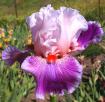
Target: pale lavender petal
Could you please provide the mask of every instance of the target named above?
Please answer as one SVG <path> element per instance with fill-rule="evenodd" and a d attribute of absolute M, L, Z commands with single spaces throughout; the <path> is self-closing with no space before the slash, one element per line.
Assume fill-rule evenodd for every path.
<path fill-rule="evenodd" d="M 50 19 L 51 15 L 50 13 L 53 11 L 53 7 L 52 9 L 51 5 L 46 6 L 48 7 L 44 7 L 40 9 L 40 12 L 33 13 L 32 15 L 26 18 L 26 21 L 32 33 L 33 42 L 36 38 L 37 35 L 38 37 L 37 33 L 42 29 L 44 28 L 42 28 L 44 24 L 44 20 L 46 19 Z M 45 22 L 47 23 L 46 20 Z M 49 15 L 50 15 L 50 16 L 49 17 Z M 49 21 L 49 23 L 50 23 L 50 22 Z M 47 27 L 47 29 L 48 29 L 48 28 Z"/>
<path fill-rule="evenodd" d="M 80 35 L 78 39 L 78 42 L 81 46 L 86 47 L 91 43 L 97 43 L 101 41 L 102 37 L 104 34 L 103 28 L 101 26 L 98 22 L 94 21 L 89 21 L 88 24 L 88 30 L 87 31 L 83 31 Z"/>
<path fill-rule="evenodd" d="M 65 53 L 63 52 L 68 52 L 68 50 L 70 46 L 71 42 L 72 44 L 73 39 L 78 39 L 78 37 L 82 31 L 86 31 L 88 27 L 87 24 L 87 22 L 83 16 L 75 9 L 63 7 L 61 7 L 59 11 L 60 13 L 59 17 L 59 21 L 61 28 L 61 34 L 60 38 L 58 42 L 58 45 L 61 51 L 61 52 Z"/>
<path fill-rule="evenodd" d="M 37 82 L 36 91 L 36 97 L 39 98 L 44 99 L 44 97 L 46 94 L 47 93 L 52 93 L 56 94 L 54 93 L 62 94 L 63 91 L 66 90 L 69 92 L 67 93 L 72 93 L 78 86 L 81 80 L 82 74 L 82 67 L 79 63 L 75 58 L 70 56 L 66 56 L 60 59 L 57 59 L 55 63 L 50 63 L 52 64 L 47 63 L 46 59 L 44 59 L 40 57 L 30 56 L 31 57 L 27 57 L 26 60 L 24 60 L 23 64 L 22 62 L 21 68 L 27 72 L 31 73 L 35 78 Z"/>
<path fill-rule="evenodd" d="M 41 8 L 39 12 L 33 13 L 31 16 L 27 17 L 27 23 L 32 33 L 33 42 L 35 51 L 37 55 L 42 55 L 46 56 L 49 52 L 49 51 L 53 52 L 58 49 L 57 48 L 55 45 L 56 42 L 60 34 L 60 28 L 56 21 L 57 19 L 57 12 L 54 11 L 53 7 L 50 6 L 52 5 L 49 5 L 46 7 Z"/>
<path fill-rule="evenodd" d="M 7 63 L 5 64 L 11 65 L 16 61 L 17 61 L 21 64 L 26 57 L 30 55 L 28 51 L 29 50 L 21 51 L 15 47 L 9 46 L 3 51 L 2 52 L 2 59 Z"/>
<path fill-rule="evenodd" d="M 75 36 L 76 40 L 81 32 L 87 30 L 87 22 L 83 16 L 77 10 L 70 8 L 62 7 L 58 10 L 54 10 L 52 6 L 51 8 L 51 5 L 49 5 L 46 7 L 41 8 L 39 12 L 33 13 L 31 16 L 27 17 L 27 23 L 32 33 L 33 42 L 34 46 L 34 49 L 36 53 L 36 55 L 42 55 L 46 57 L 50 53 L 55 54 L 59 52 L 59 53 L 66 54 L 68 51 L 70 44 Z"/>

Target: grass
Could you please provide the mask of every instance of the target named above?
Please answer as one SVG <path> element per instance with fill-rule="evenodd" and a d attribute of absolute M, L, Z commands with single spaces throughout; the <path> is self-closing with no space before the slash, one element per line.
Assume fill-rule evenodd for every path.
<path fill-rule="evenodd" d="M 28 76 L 28 75 L 24 73 L 20 70 L 19 71 L 19 66 L 15 64 L 10 68 L 10 67 L 4 65 L 4 62 L 0 62 L 0 90 L 1 88 L 0 93 L 0 102 L 14 102 L 15 99 L 15 102 L 20 102 L 22 96 L 26 96 L 29 89 L 33 87 L 34 84 L 31 82 L 33 82 L 33 78 Z"/>
<path fill-rule="evenodd" d="M 23 96 L 27 96 L 29 90 L 33 87 L 35 83 L 33 83 L 33 77 L 32 77 L 25 73 L 20 69 L 20 65 L 16 63 L 12 66 L 11 67 L 4 64 L 4 63 L 1 59 L 0 62 L 0 102 L 14 102 L 15 99 L 15 102 L 20 102 L 20 101 L 22 97 Z M 27 26 L 24 24 L 20 25 L 16 25 L 14 26 L 14 30 L 13 37 L 17 38 L 16 39 L 13 43 L 13 41 L 8 42 L 13 46 L 16 46 L 21 49 L 22 49 L 24 45 L 23 46 L 25 38 L 28 35 L 28 33 Z M 5 29 L 8 29 L 7 25 L 5 26 L 3 25 Z M 21 39 L 23 39 L 24 37 L 24 40 Z M 6 31 L 5 33 L 7 33 Z M 0 52 L 1 54 L 1 50 Z"/>
<path fill-rule="evenodd" d="M 101 19 L 101 20 L 105 19 L 105 1 L 103 0 L 101 0 L 100 7 L 100 13 L 99 11 L 99 5 L 98 0 L 90 0 L 92 1 L 88 0 L 43 0 L 45 1 L 41 0 L 40 1 L 38 0 L 31 0 L 31 2 L 28 0 L 17 0 L 17 5 L 18 19 L 25 19 L 25 17 L 33 13 L 34 12 L 38 11 L 41 7 L 46 6 L 48 4 L 52 4 L 53 7 L 57 9 L 58 8 L 61 6 L 65 6 L 74 8 L 79 10 L 81 13 L 82 14 L 88 19 L 92 18 L 90 19 L 92 20 L 97 20 Z M 0 3 L 0 9 L 2 9 L 0 13 L 0 19 L 3 19 L 9 21 L 11 20 L 12 21 L 17 18 L 15 16 L 14 2 L 13 1 L 15 0 L 3 0 L 3 1 L 1 0 Z M 100 17 L 99 15 L 100 14 Z"/>

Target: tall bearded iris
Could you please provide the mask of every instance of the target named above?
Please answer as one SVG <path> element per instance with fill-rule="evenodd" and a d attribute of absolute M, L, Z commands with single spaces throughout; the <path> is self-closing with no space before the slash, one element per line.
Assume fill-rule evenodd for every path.
<path fill-rule="evenodd" d="M 41 8 L 39 12 L 33 13 L 31 16 L 27 17 L 26 21 L 32 33 L 32 40 L 34 48 L 35 55 L 30 56 L 29 52 L 30 50 L 28 49 L 24 51 L 21 51 L 14 47 L 10 46 L 3 51 L 2 54 L 2 59 L 7 63 L 11 65 L 16 61 L 17 61 L 21 64 L 21 68 L 27 72 L 31 73 L 34 77 L 37 83 L 36 89 L 35 92 L 37 98 L 44 99 L 44 98 L 47 93 L 52 94 L 63 94 L 65 89 L 69 92 L 67 93 L 72 93 L 78 86 L 81 80 L 82 74 L 82 68 L 81 64 L 77 61 L 75 57 L 73 57 L 71 53 L 75 53 L 75 52 L 84 50 L 88 45 L 92 43 L 96 43 L 100 41 L 103 35 L 103 30 L 98 22 L 92 21 L 87 22 L 83 16 L 77 10 L 70 8 L 62 7 L 58 10 L 54 10 L 54 8 L 49 5 L 46 7 Z"/>

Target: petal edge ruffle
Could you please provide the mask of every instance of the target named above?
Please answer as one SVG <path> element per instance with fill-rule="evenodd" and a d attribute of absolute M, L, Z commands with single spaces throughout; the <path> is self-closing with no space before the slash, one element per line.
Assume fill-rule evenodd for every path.
<path fill-rule="evenodd" d="M 94 21 L 89 21 L 88 24 L 88 30 L 87 31 L 83 31 L 80 35 L 78 39 L 78 43 L 83 47 L 86 48 L 89 44 L 93 43 L 97 43 L 101 41 L 102 37 L 104 34 L 103 28 L 101 26 L 98 22 Z"/>
<path fill-rule="evenodd" d="M 44 59 L 40 57 L 36 56 L 37 57 L 33 56 L 30 56 L 29 58 L 28 56 L 22 64 L 21 68 L 26 71 L 31 73 L 35 78 L 37 82 L 36 91 L 36 97 L 41 99 L 45 99 L 44 98 L 47 93 L 62 94 L 63 91 L 66 90 L 69 92 L 67 93 L 72 93 L 78 86 L 81 80 L 82 74 L 82 67 L 79 63 L 75 58 L 70 56 L 66 56 L 60 59 L 57 59 L 55 63 L 48 64 L 46 60 L 47 59 Z"/>

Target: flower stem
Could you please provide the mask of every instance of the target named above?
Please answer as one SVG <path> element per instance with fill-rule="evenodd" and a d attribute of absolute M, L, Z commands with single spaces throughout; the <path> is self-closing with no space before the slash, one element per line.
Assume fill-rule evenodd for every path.
<path fill-rule="evenodd" d="M 57 98 L 56 95 L 50 95 L 50 102 L 57 102 Z"/>

